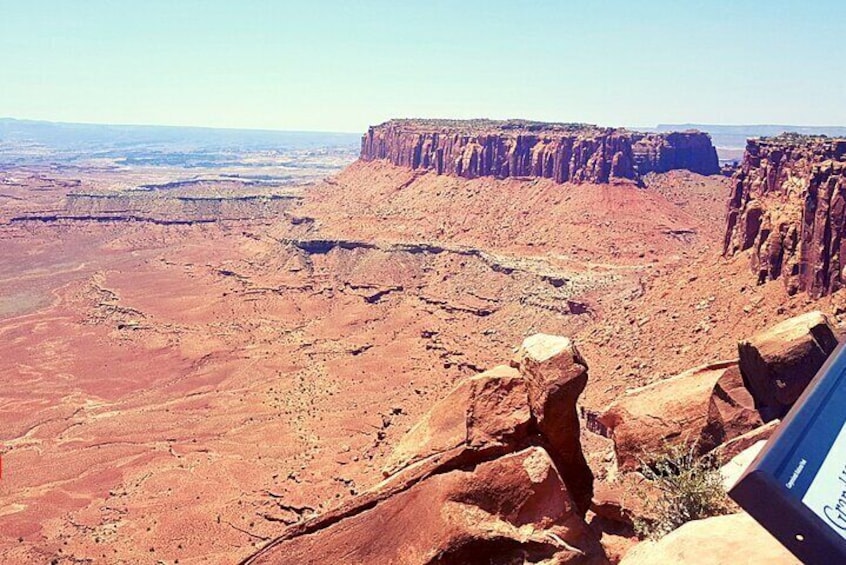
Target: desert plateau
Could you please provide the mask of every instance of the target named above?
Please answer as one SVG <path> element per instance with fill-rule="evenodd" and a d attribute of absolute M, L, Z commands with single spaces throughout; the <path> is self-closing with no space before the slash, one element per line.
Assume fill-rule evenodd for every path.
<path fill-rule="evenodd" d="M 360 541 L 379 532 L 377 510 L 412 491 L 468 466 L 509 465 L 508 457 L 541 459 L 557 478 L 564 502 L 565 538 L 597 562 L 636 543 L 629 518 L 608 519 L 591 496 L 621 487 L 636 466 L 630 453 L 661 444 L 637 429 L 644 417 L 668 418 L 664 439 L 704 433 L 711 389 L 737 356 L 737 343 L 784 320 L 815 310 L 836 331 L 845 312 L 839 267 L 839 229 L 822 249 L 798 234 L 775 265 L 770 233 L 802 233 L 801 200 L 770 206 L 753 192 L 777 193 L 787 176 L 806 175 L 810 187 L 825 186 L 830 210 L 842 209 L 844 141 L 798 137 L 751 143 L 735 177 L 720 175 L 716 151 L 705 133 L 645 137 L 622 130 L 506 123 L 390 121 L 366 132 L 358 160 L 316 182 L 255 181 L 156 169 L 170 181 L 130 164 L 95 167 L 6 166 L 0 179 L 4 204 L 0 256 L 3 266 L 1 372 L 16 385 L 2 392 L 2 557 L 10 562 L 285 562 L 288 551 L 320 556 L 322 562 L 387 562 L 392 550 Z M 453 398 L 468 378 L 520 379 L 520 371 L 505 368 L 522 342 L 534 334 L 569 337 L 587 378 L 565 401 L 570 439 L 524 429 L 540 417 L 502 400 L 478 409 L 520 419 L 490 450 L 474 444 L 461 456 L 438 458 L 458 422 L 436 410 L 444 401 L 455 415 L 473 398 Z M 656 395 L 641 416 L 604 413 L 629 390 L 662 384 L 691 368 L 715 363 L 681 399 Z M 441 546 L 415 545 L 421 563 L 464 547 L 445 527 L 421 518 Z M 717 445 L 763 425 L 749 399 L 742 421 L 722 423 Z M 532 544 L 513 534 L 504 541 L 476 539 L 478 555 L 523 551 Z M 785 264 L 810 256 L 823 274 L 792 276 Z M 761 147 L 775 146 L 792 158 L 774 162 Z M 432 430 L 415 439 L 415 423 L 430 418 Z M 547 558 L 558 553 L 555 544 L 536 550 Z"/>
<path fill-rule="evenodd" d="M 839 565 L 846 560 L 846 82 L 841 53 L 846 5 L 832 0 L 757 2 L 487 2 L 193 1 L 7 2 L 0 11 L 0 529 L 0 565 Z"/>

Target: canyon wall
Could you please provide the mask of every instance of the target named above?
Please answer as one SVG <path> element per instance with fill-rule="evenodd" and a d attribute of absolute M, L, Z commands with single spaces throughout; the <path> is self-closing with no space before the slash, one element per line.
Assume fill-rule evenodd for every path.
<path fill-rule="evenodd" d="M 779 278 L 783 278 L 789 295 L 804 290 L 815 296 L 824 295 L 843 287 L 842 261 L 845 256 L 843 246 L 844 218 L 846 211 L 846 140 L 786 134 L 778 137 L 749 140 L 741 167 L 734 177 L 736 182 L 728 203 L 727 224 L 723 253 L 728 257 L 751 248 L 752 265 L 760 283 Z"/>
<path fill-rule="evenodd" d="M 647 173 L 683 168 L 702 174 L 715 174 L 719 172 L 717 155 L 709 136 L 703 132 L 644 133 L 580 124 L 555 124 L 523 121 L 459 120 L 392 120 L 370 128 L 363 138 L 360 158 L 365 161 L 384 159 L 399 166 L 468 178 L 486 176 L 505 177 L 539 177 L 553 179 L 556 183 L 574 182 L 606 183 L 614 179 L 638 180 Z"/>

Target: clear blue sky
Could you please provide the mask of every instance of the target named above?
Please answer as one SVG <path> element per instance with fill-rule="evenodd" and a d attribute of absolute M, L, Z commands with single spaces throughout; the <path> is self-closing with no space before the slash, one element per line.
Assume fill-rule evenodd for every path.
<path fill-rule="evenodd" d="M 529 0 L 344 0 L 0 0 L 0 116 L 65 121 L 185 125 L 308 130 L 357 131 L 391 117 L 510 117 L 648 127 L 659 122 L 782 123 L 805 125 L 846 125 L 846 0 L 605 1 Z"/>

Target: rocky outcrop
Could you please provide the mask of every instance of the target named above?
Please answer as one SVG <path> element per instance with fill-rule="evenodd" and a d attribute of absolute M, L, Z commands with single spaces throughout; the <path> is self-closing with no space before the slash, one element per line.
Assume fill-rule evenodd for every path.
<path fill-rule="evenodd" d="M 838 344 L 838 336 L 827 317 L 818 310 L 786 320 L 738 343 L 739 359 L 697 367 L 676 376 L 630 391 L 614 402 L 599 416 L 597 429 L 603 430 L 613 441 L 619 469 L 625 472 L 636 470 L 642 462 L 648 463 L 652 456 L 661 454 L 672 444 L 696 445 L 701 454 L 721 447 L 718 458 L 722 460 L 760 439 L 768 437 L 773 429 L 763 424 L 784 417 Z M 742 443 L 731 444 L 742 438 Z"/>
<path fill-rule="evenodd" d="M 716 446 L 729 442 L 752 431 L 763 425 L 763 421 L 755 406 L 754 398 L 745 386 L 739 366 L 732 366 L 725 371 L 715 385 L 709 400 L 707 421 L 703 434 L 709 444 Z"/>
<path fill-rule="evenodd" d="M 600 418 L 600 422 L 608 429 L 613 440 L 619 468 L 624 471 L 631 471 L 666 451 L 668 445 L 679 444 L 685 445 L 696 444 L 699 453 L 707 452 L 724 442 L 756 428 L 762 423 L 755 410 L 751 399 L 735 390 L 740 379 L 736 364 L 732 361 L 699 367 L 676 376 L 629 392 L 610 406 Z"/>
<path fill-rule="evenodd" d="M 463 381 L 429 411 L 403 438 L 393 451 L 383 469 L 383 474 L 387 477 L 412 468 L 426 465 L 453 466 L 457 463 L 501 454 L 518 449 L 520 445 L 525 443 L 532 430 L 532 415 L 527 402 L 528 394 L 526 384 L 517 370 L 506 366 L 499 366 Z"/>
<path fill-rule="evenodd" d="M 636 517 L 642 518 L 646 512 L 644 500 L 643 489 L 632 488 L 632 481 L 628 481 L 629 485 L 618 483 L 614 484 L 598 481 L 595 486 L 594 496 L 591 506 L 591 512 L 601 518 L 633 529 Z"/>
<path fill-rule="evenodd" d="M 365 161 L 384 159 L 398 166 L 467 178 L 490 176 L 501 178 L 514 177 L 532 177 L 549 178 L 558 183 L 606 183 L 615 179 L 639 180 L 645 173 L 684 168 L 702 174 L 715 174 L 719 172 L 717 154 L 708 135 L 699 131 L 664 133 L 644 133 L 579 124 L 557 124 L 516 120 L 504 121 L 480 120 L 392 120 L 370 128 L 363 137 L 360 158 Z"/>
<path fill-rule="evenodd" d="M 519 368 L 500 366 L 463 381 L 429 411 L 403 438 L 384 467 L 386 479 L 376 487 L 334 510 L 291 527 L 244 563 L 407 563 L 411 564 L 484 563 L 540 563 L 607 564 L 605 553 L 583 518 L 592 495 L 592 477 L 581 453 L 575 403 L 587 379 L 587 367 L 569 339 L 540 334 L 526 339 L 514 364 Z"/>
<path fill-rule="evenodd" d="M 760 283 L 781 277 L 789 294 L 805 290 L 815 296 L 824 295 L 843 287 L 844 247 L 843 233 L 846 211 L 846 139 L 784 135 L 776 138 L 749 139 L 741 168 L 735 175 L 735 185 L 728 204 L 724 254 L 730 256 L 751 249 L 752 266 Z"/>
<path fill-rule="evenodd" d="M 499 366 L 461 382 L 442 400 L 435 405 L 401 440 L 382 471 L 386 476 L 403 477 L 407 472 L 419 473 L 427 467 L 441 467 L 467 463 L 513 451 L 530 443 L 538 443 L 548 450 L 582 515 L 591 505 L 593 476 L 581 449 L 579 421 L 576 408 L 577 400 L 587 384 L 587 365 L 569 338 L 541 334 L 536 334 L 524 340 L 513 362 L 513 367 Z"/>
<path fill-rule="evenodd" d="M 739 343 L 740 370 L 746 387 L 754 398 L 756 407 L 767 421 L 777 418 L 783 418 L 838 344 L 838 337 L 825 315 L 818 310 L 786 320 Z"/>
<path fill-rule="evenodd" d="M 537 334 L 525 339 L 513 362 L 525 380 L 527 387 L 529 405 L 539 433 L 550 446 L 550 453 L 558 468 L 572 492 L 578 507 L 583 512 L 589 508 L 592 496 L 593 475 L 587 464 L 580 442 L 580 430 L 576 404 L 587 383 L 588 377 L 587 364 L 571 341 L 564 337 Z"/>
<path fill-rule="evenodd" d="M 376 563 L 439 564 L 465 563 L 470 564 L 545 563 L 601 564 L 605 562 L 601 548 L 583 520 L 574 512 L 572 499 L 547 453 L 539 447 L 532 447 L 467 469 L 456 469 L 433 476 L 350 516 L 326 524 L 318 530 L 276 541 L 246 562 L 252 564 L 317 563 L 372 564 Z"/>
<path fill-rule="evenodd" d="M 716 461 L 720 463 L 724 464 L 748 448 L 762 440 L 768 440 L 777 429 L 781 420 L 771 420 L 765 424 L 754 429 L 726 442 L 714 450 L 713 454 Z"/>
<path fill-rule="evenodd" d="M 663 173 L 671 170 L 682 169 L 705 175 L 716 174 L 721 172 L 716 151 L 708 134 L 697 131 L 660 133 L 650 134 L 632 134 L 633 141 L 634 169 L 638 175 L 644 175 L 650 172 Z"/>
<path fill-rule="evenodd" d="M 627 525 L 656 521 L 664 507 L 646 502 L 638 506 L 629 493 L 638 493 L 640 500 L 664 500 L 666 492 L 684 492 L 682 488 L 667 489 L 651 480 L 645 468 L 668 469 L 654 464 L 675 447 L 688 447 L 696 455 L 706 455 L 705 465 L 719 470 L 719 479 L 727 490 L 742 474 L 778 427 L 779 419 L 787 413 L 837 346 L 838 334 L 824 313 L 814 311 L 786 320 L 739 343 L 739 359 L 702 366 L 673 377 L 630 391 L 616 400 L 598 418 L 594 428 L 613 439 L 618 472 L 608 472 L 596 486 L 592 509 L 596 516 L 612 523 Z M 646 541 L 629 551 L 621 562 L 628 565 L 659 563 L 731 563 L 741 548 L 747 563 L 796 563 L 792 556 L 745 513 L 688 522 L 656 542 Z"/>
<path fill-rule="evenodd" d="M 714 517 L 689 522 L 658 541 L 641 543 L 625 556 L 619 565 L 646 565 L 669 564 L 712 565 L 742 562 L 747 565 L 799 565 L 799 561 L 761 526 L 745 513 Z"/>

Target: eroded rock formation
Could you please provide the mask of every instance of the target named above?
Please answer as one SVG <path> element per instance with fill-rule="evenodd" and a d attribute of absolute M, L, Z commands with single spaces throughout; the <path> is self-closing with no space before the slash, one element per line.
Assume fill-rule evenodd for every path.
<path fill-rule="evenodd" d="M 577 505 L 583 513 L 590 505 L 593 489 L 593 474 L 588 466 L 581 447 L 579 422 L 576 409 L 577 399 L 584 390 L 588 380 L 587 364 L 572 342 L 564 337 L 536 334 L 525 339 L 512 364 L 518 368 L 527 385 L 529 406 L 539 433 L 550 446 L 551 455 L 574 496 Z"/>
<path fill-rule="evenodd" d="M 383 469 L 387 479 L 369 491 L 334 510 L 291 527 L 245 563 L 335 562 L 354 563 L 556 563 L 607 564 L 605 553 L 584 519 L 592 494 L 592 476 L 580 448 L 576 401 L 587 381 L 587 366 L 569 339 L 539 334 L 524 341 L 513 367 L 500 366 L 463 381 L 429 411 L 404 437 Z"/>
<path fill-rule="evenodd" d="M 837 346 L 838 338 L 827 317 L 818 310 L 786 320 L 739 343 L 740 370 L 745 384 L 754 397 L 756 406 L 767 421 L 784 417 Z"/>
<path fill-rule="evenodd" d="M 698 565 L 725 563 L 737 563 L 741 555 L 743 563 L 750 565 L 799 565 L 798 561 L 776 540 L 761 526 L 745 513 L 720 516 L 689 522 L 657 542 L 644 542 L 625 556 L 620 565 L 648 565 L 678 563 Z"/>
<path fill-rule="evenodd" d="M 262 186 L 248 182 L 232 181 L 186 181 L 157 185 L 143 185 L 132 189 L 116 190 L 78 191 L 67 194 L 60 207 L 11 216 L 9 220 L 14 223 L 131 222 L 142 222 L 161 225 L 185 225 L 256 219 L 273 219 L 283 215 L 296 203 L 301 200 L 301 196 L 278 186 Z"/>
<path fill-rule="evenodd" d="M 776 138 L 749 139 L 741 168 L 734 177 L 736 183 L 728 204 L 727 227 L 723 251 L 728 257 L 751 248 L 752 264 L 760 283 L 782 277 L 789 292 L 806 291 L 815 296 L 827 294 L 843 286 L 843 232 L 846 213 L 846 140 L 785 134 Z"/>
<path fill-rule="evenodd" d="M 429 411 L 404 437 L 394 449 L 383 470 L 384 476 L 389 477 L 403 471 L 428 465 L 449 466 L 459 462 L 501 454 L 518 449 L 520 445 L 525 443 L 531 432 L 532 416 L 527 402 L 528 394 L 526 384 L 517 370 L 504 366 L 499 366 L 463 381 Z"/>
<path fill-rule="evenodd" d="M 361 159 L 365 161 L 384 159 L 398 166 L 469 178 L 485 176 L 505 177 L 538 177 L 554 179 L 557 183 L 572 182 L 606 183 L 615 179 L 639 180 L 643 174 L 682 168 L 703 174 L 719 173 L 717 154 L 708 135 L 697 131 L 665 133 L 641 133 L 581 124 L 556 124 L 515 120 L 505 121 L 477 120 L 392 120 L 370 128 L 362 138 Z"/>
<path fill-rule="evenodd" d="M 736 362 L 723 362 L 698 367 L 676 376 L 629 392 L 610 406 L 600 419 L 610 432 L 620 469 L 626 471 L 636 470 L 642 462 L 648 462 L 651 458 L 664 452 L 670 444 L 696 445 L 699 452 L 704 453 L 731 439 L 760 426 L 762 422 L 755 411 L 751 397 L 736 390 L 737 386 L 742 385 Z"/>
<path fill-rule="evenodd" d="M 537 446 L 482 463 L 470 469 L 457 469 L 438 474 L 380 501 L 375 505 L 325 524 L 320 529 L 285 539 L 259 553 L 246 563 L 340 563 L 355 564 L 388 563 L 428 564 L 477 563 L 550 563 L 550 557 L 557 563 L 603 563 L 602 550 L 582 519 L 573 511 L 573 503 L 564 484 L 546 452 Z"/>
<path fill-rule="evenodd" d="M 695 445 L 702 454 L 721 448 L 720 460 L 771 434 L 772 428 L 764 428 L 764 423 L 784 417 L 838 344 L 838 335 L 826 316 L 817 310 L 785 320 L 738 343 L 739 359 L 709 364 L 689 370 L 676 376 L 631 390 L 610 405 L 599 417 L 600 428 L 612 439 L 619 468 L 623 471 L 633 471 L 672 444 Z M 731 443 L 742 438 L 742 442 L 731 447 Z"/>

